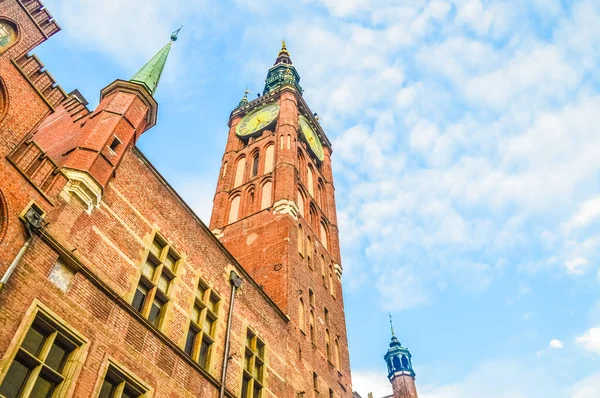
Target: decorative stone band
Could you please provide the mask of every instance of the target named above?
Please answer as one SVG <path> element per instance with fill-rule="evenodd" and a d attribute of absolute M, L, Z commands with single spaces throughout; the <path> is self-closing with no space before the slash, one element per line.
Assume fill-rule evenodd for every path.
<path fill-rule="evenodd" d="M 388 376 L 390 381 L 397 377 L 405 375 L 413 378 L 415 377 L 415 373 L 411 370 L 398 370 Z"/>
<path fill-rule="evenodd" d="M 337 264 L 334 264 L 334 271 L 339 280 L 341 280 L 342 275 L 343 271 L 341 265 Z"/>
<path fill-rule="evenodd" d="M 218 228 L 217 228 L 211 231 L 214 236 L 218 239 L 221 239 L 224 235 L 223 230 Z"/>
<path fill-rule="evenodd" d="M 91 213 L 94 207 L 99 207 L 102 196 L 102 188 L 98 182 L 87 172 L 71 169 L 63 169 L 69 180 L 61 194 L 67 201 L 74 195 L 84 203 L 87 207 L 87 212 Z"/>
<path fill-rule="evenodd" d="M 289 200 L 283 199 L 278 201 L 273 204 L 273 214 L 289 214 L 296 220 L 298 219 L 299 209 L 295 202 Z"/>

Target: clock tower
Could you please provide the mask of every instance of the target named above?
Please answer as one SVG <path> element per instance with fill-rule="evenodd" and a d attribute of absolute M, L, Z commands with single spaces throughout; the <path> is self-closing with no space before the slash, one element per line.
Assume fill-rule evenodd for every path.
<path fill-rule="evenodd" d="M 217 185 L 210 225 L 212 232 L 242 265 L 279 308 L 290 317 L 289 349 L 297 352 L 297 391 L 304 391 L 307 398 L 317 394 L 328 397 L 352 397 L 341 280 L 342 272 L 331 161 L 332 147 L 316 116 L 304 100 L 299 77 L 284 42 L 274 64 L 268 71 L 263 94 L 250 102 L 245 96 L 231 113 L 227 141 Z"/>

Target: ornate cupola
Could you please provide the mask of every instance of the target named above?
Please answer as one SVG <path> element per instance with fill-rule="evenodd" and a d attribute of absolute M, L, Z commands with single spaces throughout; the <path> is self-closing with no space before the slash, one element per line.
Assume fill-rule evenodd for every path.
<path fill-rule="evenodd" d="M 388 351 L 384 356 L 388 369 L 388 378 L 392 384 L 394 393 L 394 398 L 416 398 L 418 397 L 414 380 L 415 373 L 412 367 L 411 355 L 408 349 L 402 346 L 394 333 L 391 315 L 390 316 L 390 323 L 392 336 Z"/>
<path fill-rule="evenodd" d="M 290 85 L 296 88 L 301 96 L 303 91 L 299 83 L 300 77 L 292 63 L 289 53 L 286 47 L 285 41 L 282 41 L 282 47 L 273 66 L 269 69 L 265 83 L 265 87 L 263 93 L 263 95 L 282 85 Z"/>

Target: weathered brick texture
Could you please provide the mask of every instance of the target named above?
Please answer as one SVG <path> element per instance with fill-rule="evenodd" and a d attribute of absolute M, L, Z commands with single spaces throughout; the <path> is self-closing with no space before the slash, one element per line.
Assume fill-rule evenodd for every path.
<path fill-rule="evenodd" d="M 98 108 L 91 112 L 78 91 L 66 95 L 35 56 L 24 55 L 60 29 L 47 10 L 36 0 L 0 0 L 0 20 L 9 20 L 18 28 L 19 40 L 0 55 L 0 276 L 4 274 L 27 238 L 20 215 L 32 201 L 45 212 L 43 228 L 34 233 L 32 244 L 0 293 L 0 380 L 6 375 L 15 344 L 33 302 L 41 302 L 86 339 L 84 361 L 74 379 L 68 381 L 70 397 L 97 396 L 108 359 L 120 364 L 153 389 L 155 397 L 217 397 L 221 378 L 231 292 L 230 271 L 234 271 L 245 280 L 237 292 L 232 321 L 230 358 L 226 381 L 227 396 L 240 396 L 241 390 L 247 329 L 251 329 L 266 345 L 263 397 L 297 398 L 302 391 L 305 398 L 313 397 L 313 371 L 318 374 L 320 395 L 327 396 L 330 388 L 336 397 L 352 396 L 345 322 L 340 279 L 335 275 L 333 265 L 341 264 L 330 159 L 331 148 L 325 148 L 325 161 L 319 165 L 313 160 L 299 136 L 297 122 L 299 109 L 308 109 L 299 95 L 286 86 L 262 101 L 278 100 L 282 109 L 277 126 L 246 147 L 235 135 L 235 127 L 242 115 L 233 111 L 210 227 L 223 229 L 220 242 L 160 175 L 133 144 L 154 122 L 154 104 L 129 82 L 117 81 L 103 91 Z M 169 301 L 158 329 L 130 307 L 150 245 L 158 232 L 181 257 L 168 293 Z M 207 370 L 203 370 L 183 351 L 200 278 L 221 298 L 213 348 Z M 227 226 L 236 159 L 242 154 L 249 156 L 257 149 L 261 154 L 260 170 L 264 169 L 264 151 L 272 144 L 274 152 L 273 171 L 247 179 L 237 190 L 256 195 L 253 206 L 243 202 L 243 218 Z M 315 220 L 276 210 L 277 201 L 296 202 L 298 189 L 307 191 L 305 169 L 310 164 L 315 172 L 315 186 L 320 180 L 324 189 L 319 203 L 307 194 L 305 215 L 312 206 L 316 214 Z M 91 209 L 69 190 L 67 168 L 89 173 L 102 187 L 100 204 Z M 299 325 L 298 301 L 300 296 L 315 315 L 315 342 L 310 341 L 306 325 Z M 58 260 L 74 272 L 68 289 L 59 288 L 48 277 Z M 340 344 L 340 371 L 326 358 L 325 333 Z M 313 242 L 310 265 L 307 254 L 299 254 L 298 225 Z M 262 183 L 272 183 L 270 206 L 260 211 Z M 328 250 L 320 241 L 319 222 L 327 224 Z M 308 290 L 314 292 L 315 308 L 310 308 Z M 115 136 L 122 144 L 113 149 L 108 148 Z M 324 258 L 325 278 L 321 271 L 320 258 Z"/>

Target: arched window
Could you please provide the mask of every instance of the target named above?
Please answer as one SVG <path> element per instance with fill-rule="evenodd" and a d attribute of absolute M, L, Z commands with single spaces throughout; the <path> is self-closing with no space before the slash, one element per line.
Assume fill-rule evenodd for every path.
<path fill-rule="evenodd" d="M 297 239 L 298 247 L 298 251 L 303 257 L 304 255 L 304 235 L 302 225 L 299 224 L 298 227 L 298 235 Z"/>
<path fill-rule="evenodd" d="M 283 150 L 284 148 L 284 136 L 282 136 L 284 135 L 280 136 L 280 149 Z"/>
<path fill-rule="evenodd" d="M 0 190 L 0 242 L 3 240 L 4 234 L 7 228 L 7 214 L 6 203 L 2 192 Z"/>
<path fill-rule="evenodd" d="M 334 344 L 334 363 L 335 367 L 338 371 L 342 368 L 339 367 L 341 366 L 340 353 L 339 341 L 336 337 Z"/>
<path fill-rule="evenodd" d="M 247 208 L 245 212 L 247 216 L 254 213 L 255 203 L 255 193 L 254 189 L 250 189 L 248 195 L 248 199 Z"/>
<path fill-rule="evenodd" d="M 288 134 L 287 137 L 287 148 L 288 150 L 291 149 L 291 135 Z"/>
<path fill-rule="evenodd" d="M 309 222 L 312 228 L 314 229 L 317 224 L 317 213 L 315 208 L 313 204 L 311 202 L 309 213 L 310 219 L 309 217 Z"/>
<path fill-rule="evenodd" d="M 8 110 L 8 96 L 4 82 L 0 76 L 0 119 L 1 121 L 6 114 Z"/>
<path fill-rule="evenodd" d="M 257 176 L 258 175 L 259 161 L 259 154 L 257 151 L 253 156 L 252 161 L 251 178 L 253 178 Z"/>
<path fill-rule="evenodd" d="M 316 339 L 315 320 L 314 312 L 311 308 L 309 318 L 309 330 L 310 338 L 312 343 L 316 343 Z"/>
<path fill-rule="evenodd" d="M 329 267 L 329 272 L 328 276 L 329 282 L 329 288 L 331 295 L 335 297 L 335 291 L 333 277 L 333 273 L 331 265 Z"/>
<path fill-rule="evenodd" d="M 274 145 L 271 144 L 266 147 L 265 155 L 265 159 L 264 174 L 269 173 L 273 170 L 274 160 Z"/>
<path fill-rule="evenodd" d="M 270 207 L 272 203 L 272 182 L 268 181 L 263 184 L 262 188 L 261 199 L 261 210 L 265 209 Z"/>
<path fill-rule="evenodd" d="M 314 174 L 311 166 L 308 167 L 307 176 L 307 188 L 310 195 L 314 197 Z"/>
<path fill-rule="evenodd" d="M 328 249 L 328 240 L 327 231 L 325 226 L 323 222 L 321 222 L 320 225 L 320 239 L 323 246 L 327 251 Z"/>
<path fill-rule="evenodd" d="M 228 163 L 226 160 L 223 165 L 222 172 L 222 177 L 226 177 L 225 176 L 227 172 L 227 169 Z"/>
<path fill-rule="evenodd" d="M 299 301 L 299 326 L 300 330 L 304 332 L 305 330 L 305 308 L 304 303 L 302 298 L 300 298 Z"/>
<path fill-rule="evenodd" d="M 326 270 L 325 259 L 323 255 L 321 257 L 321 267 L 322 281 L 324 286 L 327 286 L 326 275 Z"/>
<path fill-rule="evenodd" d="M 242 184 L 244 180 L 245 167 L 246 163 L 246 159 L 247 158 L 243 157 L 237 161 L 235 178 L 234 187 L 234 188 Z"/>
<path fill-rule="evenodd" d="M 331 353 L 331 349 L 330 334 L 328 329 L 327 328 L 325 333 L 326 353 L 326 357 L 329 363 L 330 362 L 331 363 L 332 362 Z"/>
<path fill-rule="evenodd" d="M 16 28 L 14 24 L 8 20 L 0 19 L 0 54 L 2 53 L 10 47 L 16 42 L 18 37 Z"/>
<path fill-rule="evenodd" d="M 304 217 L 304 205 L 305 207 L 304 201 L 304 197 L 301 191 L 298 188 L 298 192 L 297 195 L 298 195 L 297 199 L 297 203 L 300 215 Z"/>
<path fill-rule="evenodd" d="M 316 198 L 317 203 L 322 210 L 322 187 L 320 183 L 318 183 L 317 186 L 317 194 L 315 200 Z"/>
<path fill-rule="evenodd" d="M 228 222 L 228 224 L 230 224 L 238 220 L 239 214 L 240 200 L 240 196 L 238 195 L 231 200 L 230 207 Z"/>
<path fill-rule="evenodd" d="M 298 164 L 298 177 L 300 181 L 304 183 L 305 181 L 305 164 L 304 157 L 300 151 L 299 149 L 297 158 Z"/>
<path fill-rule="evenodd" d="M 393 363 L 394 370 L 401 370 L 401 364 L 398 356 L 394 356 L 392 361 Z"/>
<path fill-rule="evenodd" d="M 310 236 L 307 236 L 306 252 L 307 262 L 309 267 L 312 268 L 312 262 L 311 262 L 313 250 L 312 240 L 311 240 Z"/>
<path fill-rule="evenodd" d="M 315 304 L 315 296 L 313 290 L 309 288 L 309 303 L 312 308 L 314 308 Z"/>

